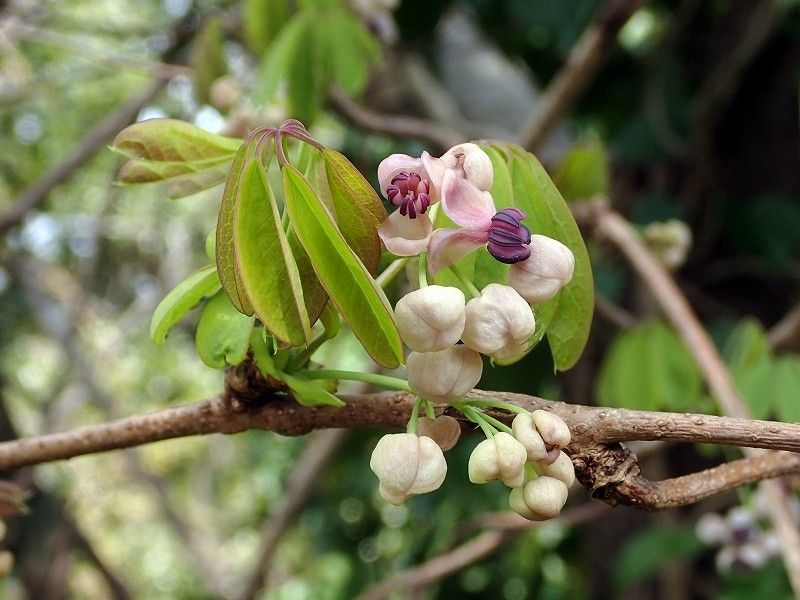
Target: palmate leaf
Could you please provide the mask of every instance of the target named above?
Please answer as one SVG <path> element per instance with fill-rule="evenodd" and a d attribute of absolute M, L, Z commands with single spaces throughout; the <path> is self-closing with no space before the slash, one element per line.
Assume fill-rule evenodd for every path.
<path fill-rule="evenodd" d="M 212 265 L 196 272 L 176 286 L 159 304 L 151 318 L 150 333 L 151 339 L 157 344 L 163 344 L 170 329 L 189 311 L 199 304 L 203 298 L 213 295 L 220 289 L 221 285 L 215 267 Z"/>
<path fill-rule="evenodd" d="M 282 168 L 284 200 L 290 216 L 293 228 L 323 286 L 367 352 L 377 363 L 389 368 L 394 368 L 403 363 L 402 345 L 387 299 L 354 251 L 349 247 L 331 215 L 302 174 L 293 167 L 288 165 Z"/>
<path fill-rule="evenodd" d="M 266 172 L 257 158 L 250 158 L 244 167 L 239 184 L 233 219 L 235 267 L 240 275 L 243 286 L 255 314 L 273 336 L 282 342 L 295 346 L 307 344 L 311 338 L 311 326 L 304 302 L 299 272 L 281 222 L 281 215 L 275 198 L 267 180 Z"/>
<path fill-rule="evenodd" d="M 575 255 L 575 268 L 572 280 L 552 299 L 534 307 L 537 320 L 537 330 L 531 341 L 529 350 L 546 334 L 556 369 L 565 370 L 573 366 L 580 356 L 586 343 L 593 313 L 594 286 L 590 262 L 582 237 L 566 204 L 539 161 L 531 154 L 512 144 L 495 143 L 481 145 L 492 161 L 494 169 L 493 197 L 498 210 L 512 205 L 527 213 L 526 224 L 532 232 L 554 238 L 565 244 Z"/>

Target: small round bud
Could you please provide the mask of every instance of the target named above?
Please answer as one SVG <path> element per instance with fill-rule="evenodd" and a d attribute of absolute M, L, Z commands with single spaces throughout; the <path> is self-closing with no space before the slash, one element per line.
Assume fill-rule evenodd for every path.
<path fill-rule="evenodd" d="M 751 542 L 741 545 L 738 549 L 737 553 L 739 561 L 753 570 L 757 570 L 764 566 L 771 557 L 767 549 L 762 543 L 755 542 Z"/>
<path fill-rule="evenodd" d="M 525 464 L 527 460 L 527 454 L 524 447 L 510 434 L 503 432 L 499 432 L 492 437 L 480 442 L 473 451 L 469 460 L 468 471 L 470 481 L 477 484 L 485 483 L 498 479 L 510 487 L 518 487 L 523 484 L 525 475 Z"/>
<path fill-rule="evenodd" d="M 537 430 L 548 447 L 561 448 L 568 446 L 571 440 L 571 434 L 569 428 L 561 417 L 551 412 L 539 409 L 531 413 L 533 421 Z"/>
<path fill-rule="evenodd" d="M 428 437 L 434 440 L 443 451 L 447 451 L 454 447 L 460 437 L 461 431 L 461 427 L 458 421 L 454 418 L 447 415 L 442 415 L 433 419 L 426 417 L 419 418 L 417 428 L 418 435 Z"/>
<path fill-rule="evenodd" d="M 407 359 L 407 373 L 409 385 L 417 395 L 434 402 L 447 402 L 463 398 L 477 385 L 482 374 L 483 364 L 479 354 L 464 345 L 456 345 L 440 351 L 428 353 L 412 352 Z"/>
<path fill-rule="evenodd" d="M 431 352 L 443 350 L 454 345 L 461 338 L 465 321 L 465 298 L 463 292 L 457 288 L 432 285 L 407 294 L 398 301 L 395 308 L 395 318 L 401 338 L 415 352 Z"/>
<path fill-rule="evenodd" d="M 379 491 L 382 497 L 390 503 L 398 505 L 405 501 L 410 496 L 429 492 L 439 488 L 445 478 L 447 467 L 442 451 L 435 441 L 428 437 L 406 433 L 385 435 L 381 438 L 373 451 L 370 462 L 370 467 L 380 481 Z"/>
<path fill-rule="evenodd" d="M 543 476 L 526 483 L 524 487 L 512 489 L 509 498 L 509 504 L 511 509 L 529 520 L 540 521 L 550 519 L 559 515 L 568 497 L 568 488 L 564 482 L 547 476 Z"/>
<path fill-rule="evenodd" d="M 726 519 L 717 513 L 707 513 L 698 520 L 695 526 L 695 533 L 700 540 L 710 545 L 719 545 L 726 544 L 732 541 L 732 528 Z"/>
<path fill-rule="evenodd" d="M 571 280 L 573 274 L 575 262 L 574 256 L 569 248 L 557 240 L 537 234 L 531 236 L 531 240 L 528 246 L 531 254 L 526 260 L 513 264 L 509 272 L 508 283 L 513 288 L 529 303 L 537 303 L 546 301 L 554 297 L 559 290 Z"/>
<path fill-rule="evenodd" d="M 537 430 L 531 414 L 526 412 L 516 415 L 512 422 L 512 431 L 514 436 L 526 449 L 528 461 L 537 462 L 548 460 L 548 450 L 543 439 Z"/>
<path fill-rule="evenodd" d="M 14 555 L 9 551 L 3 550 L 5 551 L 0 551 L 0 578 L 8 576 L 11 572 L 13 568 L 14 564 Z"/>
<path fill-rule="evenodd" d="M 544 464 L 537 464 L 535 468 L 540 475 L 551 477 L 564 482 L 569 489 L 575 482 L 575 472 L 573 464 L 569 456 L 562 451 L 559 451 L 558 457 L 553 463 L 548 465 Z"/>
<path fill-rule="evenodd" d="M 211 85 L 209 92 L 209 99 L 212 106 L 217 109 L 224 112 L 227 111 L 237 103 L 241 98 L 242 92 L 241 87 L 237 81 L 229 75 L 225 75 L 216 79 Z"/>
<path fill-rule="evenodd" d="M 670 269 L 678 269 L 685 261 L 692 243 L 692 232 L 685 222 L 673 219 L 668 221 L 651 223 L 644 229 L 643 234 L 645 240 L 664 265 Z"/>
<path fill-rule="evenodd" d="M 473 143 L 464 143 L 451 148 L 442 158 L 449 168 L 454 168 L 481 191 L 490 191 L 493 181 L 493 168 L 490 157 L 477 145 Z"/>
<path fill-rule="evenodd" d="M 478 297 L 472 299 L 466 304 L 464 329 L 461 338 L 466 345 L 477 351 L 487 355 L 504 354 L 510 352 L 518 352 L 520 347 L 533 335 L 535 328 L 535 321 L 532 310 L 526 301 L 511 287 L 499 284 L 490 284 L 483 289 Z"/>

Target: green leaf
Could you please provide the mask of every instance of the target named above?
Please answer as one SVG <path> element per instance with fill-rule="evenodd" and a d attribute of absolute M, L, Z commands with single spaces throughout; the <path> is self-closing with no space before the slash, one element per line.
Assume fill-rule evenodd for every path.
<path fill-rule="evenodd" d="M 665 563 L 681 560 L 689 560 L 699 555 L 706 549 L 696 536 L 692 528 L 686 526 L 664 525 L 656 525 L 636 534 L 630 539 L 614 563 L 613 582 L 616 589 L 620 592 L 641 581 L 656 574 Z"/>
<path fill-rule="evenodd" d="M 287 1 L 283 0 L 246 0 L 243 4 L 243 13 L 244 37 L 249 48 L 256 54 L 262 54 L 276 37 L 288 19 Z"/>
<path fill-rule="evenodd" d="M 311 13 L 307 11 L 303 11 L 296 14 L 281 30 L 278 36 L 263 57 L 260 72 L 259 86 L 255 100 L 259 102 L 269 100 L 277 92 L 280 82 L 289 75 L 290 68 L 297 53 L 303 51 L 303 46 L 310 37 L 313 21 Z"/>
<path fill-rule="evenodd" d="M 237 199 L 233 219 L 235 262 L 246 294 L 256 315 L 274 337 L 283 342 L 295 346 L 307 344 L 311 338 L 311 326 L 304 302 L 299 273 L 281 222 L 281 215 L 263 167 L 257 158 L 252 158 L 246 163 L 239 183 Z"/>
<path fill-rule="evenodd" d="M 197 175 L 211 169 L 217 169 L 221 168 L 226 172 L 233 155 L 228 155 L 223 157 L 206 160 L 185 162 L 165 161 L 161 162 L 146 160 L 132 159 L 123 164 L 118 174 L 117 178 L 121 183 L 130 184 L 148 183 L 175 179 L 180 177 Z"/>
<path fill-rule="evenodd" d="M 344 155 L 334 150 L 325 149 L 322 153 L 328 185 L 331 195 L 336 222 L 347 243 L 354 251 L 370 273 L 374 273 L 380 262 L 381 247 L 378 228 L 388 216 L 382 202 L 372 186 Z"/>
<path fill-rule="evenodd" d="M 567 202 L 578 200 L 586 200 L 598 194 L 607 194 L 609 190 L 609 158 L 605 148 L 600 142 L 590 142 L 574 146 L 561 161 L 553 177 L 555 184 Z"/>
<path fill-rule="evenodd" d="M 348 246 L 330 214 L 301 173 L 288 164 L 282 168 L 284 197 L 294 230 L 323 286 L 369 355 L 382 366 L 394 368 L 403 363 L 402 344 L 387 300 L 383 292 L 376 284 L 353 250 Z"/>
<path fill-rule="evenodd" d="M 228 72 L 228 68 L 223 49 L 223 36 L 218 18 L 210 18 L 202 27 L 195 37 L 193 44 L 190 62 L 192 70 L 192 79 L 195 97 L 199 104 L 208 104 L 211 87 L 216 80 Z"/>
<path fill-rule="evenodd" d="M 376 40 L 367 30 L 359 19 L 351 13 L 343 10 L 337 10 L 334 14 L 326 23 L 326 48 L 330 54 L 332 62 L 333 79 L 347 94 L 354 96 L 362 93 L 368 83 L 370 66 L 378 62 L 380 55 L 380 47 Z"/>
<path fill-rule="evenodd" d="M 755 367 L 761 362 L 771 357 L 771 352 L 766 333 L 762 325 L 756 319 L 744 319 L 737 325 L 728 338 L 723 349 L 723 354 L 728 365 L 734 370 L 747 369 Z"/>
<path fill-rule="evenodd" d="M 638 325 L 619 334 L 612 344 L 601 367 L 597 382 L 597 396 L 602 405 L 644 410 L 661 410 L 682 411 L 695 410 L 702 396 L 703 387 L 701 375 L 690 353 L 674 331 L 662 321 L 654 320 Z"/>
<path fill-rule="evenodd" d="M 307 124 L 314 122 L 322 104 L 326 89 L 322 71 L 323 65 L 314 57 L 320 41 L 314 34 L 316 27 L 320 25 L 317 21 L 312 21 L 310 25 L 305 28 L 307 34 L 302 43 L 296 46 L 287 66 L 287 85 L 286 89 L 289 108 L 289 113 L 299 120 Z"/>
<path fill-rule="evenodd" d="M 217 293 L 207 302 L 202 311 L 195 336 L 195 344 L 198 355 L 205 365 L 217 369 L 222 369 L 229 365 L 236 365 L 243 361 L 247 355 L 251 331 L 254 323 L 254 317 L 248 317 L 240 313 L 230 302 L 225 293 Z"/>
<path fill-rule="evenodd" d="M 197 193 L 223 184 L 226 180 L 230 170 L 230 160 L 226 160 L 225 162 L 213 167 L 197 173 L 184 175 L 173 179 L 169 181 L 168 192 L 168 196 L 172 199 L 183 198 Z"/>
<path fill-rule="evenodd" d="M 213 134 L 184 121 L 169 119 L 151 119 L 131 125 L 118 134 L 112 144 L 112 148 L 133 159 L 160 162 L 182 162 L 211 161 L 215 159 L 230 159 L 241 145 L 241 140 Z"/>
<path fill-rule="evenodd" d="M 281 378 L 289 387 L 294 397 L 301 405 L 308 406 L 313 406 L 328 405 L 340 407 L 346 404 L 330 392 L 323 388 L 322 383 L 301 378 L 299 375 L 295 376 L 282 373 Z"/>
<path fill-rule="evenodd" d="M 202 299 L 214 294 L 220 289 L 221 285 L 214 266 L 213 265 L 197 271 L 179 284 L 163 299 L 154 312 L 150 326 L 150 337 L 157 344 L 163 344 L 170 329 L 189 311 L 199 304 Z"/>
<path fill-rule="evenodd" d="M 243 285 L 236 261 L 234 246 L 234 213 L 237 201 L 240 182 L 245 161 L 255 154 L 255 143 L 241 145 L 233 160 L 222 196 L 217 223 L 215 252 L 217 269 L 222 286 L 232 304 L 242 313 L 249 316 L 253 314 L 254 310 Z"/>

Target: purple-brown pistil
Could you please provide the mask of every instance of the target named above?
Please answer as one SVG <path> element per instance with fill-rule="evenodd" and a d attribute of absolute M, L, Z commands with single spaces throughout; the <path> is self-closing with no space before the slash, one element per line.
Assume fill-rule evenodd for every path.
<path fill-rule="evenodd" d="M 524 212 L 515 208 L 505 208 L 495 214 L 491 219 L 487 249 L 494 258 L 501 262 L 508 264 L 513 264 L 527 259 L 531 253 L 528 247 L 531 241 L 531 234 L 529 229 L 520 222 L 526 217 Z"/>
<path fill-rule="evenodd" d="M 387 196 L 390 202 L 398 207 L 401 215 L 414 219 L 419 214 L 425 213 L 430 204 L 428 179 L 424 179 L 416 173 L 401 172 L 393 178 L 387 189 Z"/>

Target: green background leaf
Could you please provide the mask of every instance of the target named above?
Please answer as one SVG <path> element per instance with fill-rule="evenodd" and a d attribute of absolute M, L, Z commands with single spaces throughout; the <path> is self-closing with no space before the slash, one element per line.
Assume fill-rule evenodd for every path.
<path fill-rule="evenodd" d="M 209 266 L 196 272 L 180 283 L 160 302 L 151 319 L 150 330 L 150 337 L 157 345 L 164 342 L 169 331 L 185 314 L 199 304 L 202 299 L 215 293 L 220 289 L 221 285 L 214 266 Z"/>

